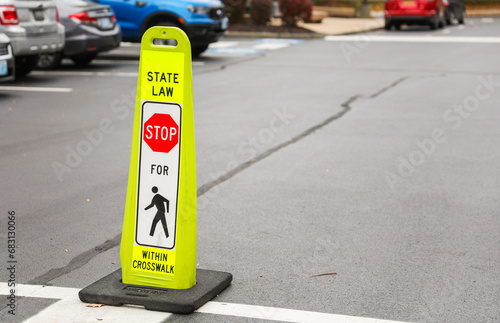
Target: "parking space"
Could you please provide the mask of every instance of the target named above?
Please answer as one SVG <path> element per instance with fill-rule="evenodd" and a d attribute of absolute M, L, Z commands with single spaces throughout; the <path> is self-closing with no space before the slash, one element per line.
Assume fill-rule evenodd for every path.
<path fill-rule="evenodd" d="M 138 65 L 138 45 L 130 44 L 101 56 L 83 69 L 66 60 L 57 70 L 36 70 L 28 77 L 0 86 L 0 174 L 5 187 L 0 198 L 2 228 L 8 227 L 7 211 L 16 213 L 16 289 L 18 321 L 37 322 L 57 321 L 106 322 L 145 320 L 149 322 L 384 322 L 453 322 L 490 321 L 498 317 L 499 281 L 498 227 L 499 155 L 495 149 L 498 139 L 500 72 L 496 54 L 498 50 L 498 19 L 471 19 L 463 26 L 449 26 L 450 33 L 417 29 L 372 32 L 356 36 L 298 41 L 237 39 L 225 39 L 193 61 L 198 202 L 197 268 L 227 271 L 235 276 L 231 286 L 192 315 L 176 315 L 129 307 L 89 307 L 76 298 L 79 290 L 120 268 L 120 243 L 129 167 Z M 0 303 L 0 320 L 10 319 L 8 306 Z M 7 278 L 0 283 L 2 298 L 10 295 Z M 0 258 L 7 265 L 8 253 L 5 247 Z M 8 232 L 1 230 L 0 238 L 6 241 Z"/>

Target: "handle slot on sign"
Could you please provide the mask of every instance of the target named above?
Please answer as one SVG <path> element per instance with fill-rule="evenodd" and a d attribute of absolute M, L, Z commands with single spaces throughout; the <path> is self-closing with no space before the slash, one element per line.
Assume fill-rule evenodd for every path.
<path fill-rule="evenodd" d="M 162 30 L 161 33 L 162 36 L 166 38 L 153 38 L 152 43 L 157 46 L 165 46 L 176 47 L 178 43 L 176 39 L 168 38 L 168 34 L 166 30 Z"/>

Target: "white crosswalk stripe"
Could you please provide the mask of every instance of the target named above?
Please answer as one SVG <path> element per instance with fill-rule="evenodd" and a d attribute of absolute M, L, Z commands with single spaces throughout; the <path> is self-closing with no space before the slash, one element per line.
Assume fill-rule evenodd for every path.
<path fill-rule="evenodd" d="M 211 44 L 208 50 L 202 55 L 211 56 L 217 55 L 232 56 L 242 56 L 263 53 L 261 52 L 267 51 L 276 50 L 299 44 L 303 42 L 303 40 L 297 39 L 259 39 L 255 40 L 226 41 L 221 41 Z"/>
<path fill-rule="evenodd" d="M 81 302 L 78 296 L 79 289 L 75 288 L 20 284 L 15 285 L 15 296 L 57 300 L 56 301 L 25 321 L 31 323 L 59 322 L 64 323 L 73 322 L 77 323 L 94 322 L 134 322 L 141 321 L 151 323 L 167 321 L 172 314 L 170 313 L 146 310 L 142 307 L 130 305 L 118 306 L 104 306 L 90 307 L 85 303 Z M 221 317 L 238 317 L 271 321 L 308 323 L 319 322 L 358 323 L 400 323 L 402 322 L 363 317 L 350 316 L 338 314 L 306 311 L 282 308 L 253 305 L 210 301 L 197 310 L 196 313 L 202 313 L 214 315 Z M 10 295 L 12 287 L 5 282 L 0 282 L 0 295 Z M 220 318 L 220 322 L 226 319 Z"/>
<path fill-rule="evenodd" d="M 371 35 L 353 35 L 351 36 L 327 36 L 323 39 L 327 41 L 346 42 L 350 41 L 353 42 L 399 42 L 422 43 L 500 43 L 500 37 L 470 37 L 448 36 L 393 36 Z"/>

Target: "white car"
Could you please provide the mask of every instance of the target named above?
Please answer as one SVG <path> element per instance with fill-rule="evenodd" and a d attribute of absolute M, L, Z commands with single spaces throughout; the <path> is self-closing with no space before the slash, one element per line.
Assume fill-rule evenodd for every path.
<path fill-rule="evenodd" d="M 15 72 L 16 76 L 24 76 L 34 69 L 37 65 L 40 54 L 59 52 L 63 50 L 65 38 L 64 33 L 64 28 L 59 22 L 56 5 L 53 0 L 0 0 L 0 31 L 6 34 L 10 39 L 13 49 L 13 54 L 15 58 Z"/>

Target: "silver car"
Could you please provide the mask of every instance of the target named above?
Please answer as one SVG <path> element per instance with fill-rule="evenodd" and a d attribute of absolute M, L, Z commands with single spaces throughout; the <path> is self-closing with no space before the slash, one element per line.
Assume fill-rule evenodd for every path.
<path fill-rule="evenodd" d="M 4 34 L 0 32 L 0 82 L 5 81 L 14 80 L 14 60 L 12 47 L 9 38 Z"/>
<path fill-rule="evenodd" d="M 56 6 L 54 0 L 0 0 L 0 31 L 6 34 L 10 39 L 13 48 L 13 52 L 15 59 L 15 72 L 16 76 L 24 76 L 36 67 L 40 54 L 47 53 L 53 53 L 62 51 L 64 47 L 64 27 L 60 25 Z"/>

